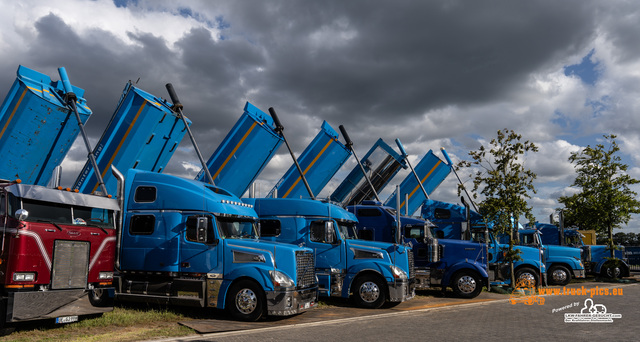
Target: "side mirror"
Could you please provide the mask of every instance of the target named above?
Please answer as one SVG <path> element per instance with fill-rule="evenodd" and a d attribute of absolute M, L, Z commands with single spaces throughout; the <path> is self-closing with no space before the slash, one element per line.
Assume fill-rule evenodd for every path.
<path fill-rule="evenodd" d="M 326 243 L 333 244 L 336 242 L 335 235 L 335 231 L 334 222 L 332 221 L 325 221 L 324 227 L 325 239 Z"/>
<path fill-rule="evenodd" d="M 196 229 L 196 240 L 199 242 L 206 243 L 208 240 L 207 232 L 208 224 L 208 217 L 199 217 L 197 218 Z"/>
<path fill-rule="evenodd" d="M 17 220 L 22 221 L 26 220 L 28 218 L 29 214 L 27 210 L 23 209 L 18 209 L 17 211 L 16 209 L 15 215 L 14 215 Z"/>

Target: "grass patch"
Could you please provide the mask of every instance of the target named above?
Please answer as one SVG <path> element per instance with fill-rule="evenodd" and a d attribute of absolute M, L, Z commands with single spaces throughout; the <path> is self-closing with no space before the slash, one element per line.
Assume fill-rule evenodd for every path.
<path fill-rule="evenodd" d="M 196 333 L 191 329 L 177 323 L 195 318 L 201 314 L 196 312 L 196 317 L 190 317 L 172 308 L 158 308 L 144 309 L 133 307 L 119 307 L 98 317 L 80 319 L 80 322 L 63 325 L 57 325 L 51 320 L 27 322 L 16 325 L 17 330 L 8 336 L 1 337 L 0 341 L 15 341 L 19 342 L 44 341 L 50 342 L 61 341 L 96 341 L 124 342 L 155 338 L 184 336 Z"/>

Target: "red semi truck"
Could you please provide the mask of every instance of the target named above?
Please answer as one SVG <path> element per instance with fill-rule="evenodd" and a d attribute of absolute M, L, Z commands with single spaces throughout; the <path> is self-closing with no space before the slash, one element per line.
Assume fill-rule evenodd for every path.
<path fill-rule="evenodd" d="M 57 323 L 75 322 L 80 315 L 98 314 L 112 310 L 111 299 L 108 294 L 113 288 L 114 254 L 116 241 L 115 222 L 118 209 L 117 200 L 107 197 L 83 194 L 58 188 L 54 189 L 36 185 L 21 184 L 17 181 L 0 180 L 0 329 L 8 323 L 41 319 L 56 319 Z"/>

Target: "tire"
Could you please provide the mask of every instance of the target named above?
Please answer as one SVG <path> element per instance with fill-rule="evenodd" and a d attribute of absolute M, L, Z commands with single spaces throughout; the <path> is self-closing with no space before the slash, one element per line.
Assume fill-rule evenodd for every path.
<path fill-rule="evenodd" d="M 229 290 L 227 296 L 227 308 L 232 317 L 238 320 L 247 321 L 257 321 L 266 316 L 266 298 L 261 287 L 253 281 L 245 279 L 233 284 Z"/>
<path fill-rule="evenodd" d="M 549 268 L 548 273 L 547 279 L 549 284 L 554 285 L 559 285 L 563 286 L 568 284 L 572 281 L 572 276 L 571 272 L 567 267 L 560 265 L 554 265 Z"/>
<path fill-rule="evenodd" d="M 465 270 L 455 273 L 451 280 L 450 285 L 456 295 L 461 298 L 474 298 L 478 296 L 482 291 L 483 283 L 481 277 L 477 273 L 472 271 Z"/>
<path fill-rule="evenodd" d="M 364 308 L 376 309 L 381 307 L 385 302 L 387 298 L 387 291 L 386 284 L 382 281 L 380 277 L 369 274 L 364 275 L 359 277 L 354 281 L 352 289 L 353 289 L 353 300 L 356 306 Z"/>
<path fill-rule="evenodd" d="M 538 273 L 533 269 L 528 267 L 523 267 L 519 269 L 515 272 L 516 287 L 519 282 L 520 281 L 525 280 L 529 282 L 529 284 L 533 283 L 533 287 L 539 287 L 540 285 Z"/>
<path fill-rule="evenodd" d="M 106 307 L 113 306 L 114 302 L 114 298 L 110 295 L 108 289 L 95 288 L 89 292 L 88 297 L 89 295 L 89 300 L 92 305 L 96 307 Z"/>
<path fill-rule="evenodd" d="M 601 267 L 601 271 L 600 273 L 602 277 L 610 279 L 620 278 L 623 272 L 622 267 L 616 266 L 613 262 L 609 261 L 604 263 L 605 264 Z"/>

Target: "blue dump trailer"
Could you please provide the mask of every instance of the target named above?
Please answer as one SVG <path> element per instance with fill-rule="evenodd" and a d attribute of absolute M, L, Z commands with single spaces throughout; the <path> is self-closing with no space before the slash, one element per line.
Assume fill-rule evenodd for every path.
<path fill-rule="evenodd" d="M 368 152 L 362 159 L 361 164 L 369 176 L 371 182 L 376 192 L 379 192 L 397 173 L 401 168 L 406 168 L 405 156 L 399 154 L 381 139 L 378 139 Z M 333 201 L 340 203 L 344 206 L 358 204 L 365 200 L 373 198 L 374 194 L 361 170 L 360 166 L 355 166 L 354 168 L 336 189 L 329 198 Z"/>
<path fill-rule="evenodd" d="M 299 157 L 298 161 L 303 173 L 307 180 L 313 194 L 319 194 L 326 185 L 335 174 L 351 155 L 351 152 L 338 140 L 339 134 L 324 120 L 320 131 Z M 292 165 L 267 196 L 268 197 L 287 198 L 308 198 L 309 194 L 295 165 Z"/>
<path fill-rule="evenodd" d="M 273 119 L 255 106 L 248 102 L 244 106 L 244 112 L 231 130 L 206 163 L 215 184 L 240 197 L 244 194 L 251 184 L 275 154 L 278 148 L 283 141 L 282 137 L 275 132 Z M 196 180 L 206 181 L 203 170 L 196 176 Z"/>
<path fill-rule="evenodd" d="M 415 167 L 415 172 L 420 180 L 419 184 L 415 176 L 412 174 L 407 175 L 400 185 L 400 210 L 408 215 L 412 215 L 422 204 L 427 198 L 420 188 L 420 182 L 427 194 L 430 194 L 441 184 L 451 171 L 452 165 L 445 163 L 430 150 L 426 154 Z M 397 195 L 394 191 L 384 204 L 385 206 L 396 207 Z"/>
<path fill-rule="evenodd" d="M 0 167 L 0 179 L 21 179 L 25 184 L 46 185 L 51 177 L 53 169 L 62 162 L 80 131 L 74 112 L 66 104 L 64 97 L 65 91 L 62 81 L 52 81 L 49 76 L 20 65 L 17 71 L 17 78 L 10 89 L 0 109 L 0 153 L 2 160 Z M 86 122 L 92 113 L 83 97 L 84 90 L 71 85 L 73 93 L 77 96 L 76 105 L 82 123 Z"/>
<path fill-rule="evenodd" d="M 119 181 L 125 184 L 123 192 L 117 196 L 122 209 L 118 224 L 114 284 L 116 288 L 116 300 L 124 300 L 209 308 L 226 309 L 236 319 L 254 321 L 267 315 L 288 316 L 303 312 L 317 305 L 317 283 L 314 271 L 314 254 L 312 249 L 289 244 L 259 241 L 256 210 L 226 190 L 209 184 L 168 175 L 130 169 L 126 177 L 114 171 Z"/>
<path fill-rule="evenodd" d="M 112 165 L 121 170 L 134 169 L 161 173 L 178 146 L 186 132 L 183 121 L 171 109 L 172 104 L 161 98 L 153 95 L 138 88 L 129 82 L 126 85 L 112 118 L 98 143 L 94 149 L 94 154 L 108 193 L 114 194 L 117 187 L 117 181 L 109 170 Z M 100 189 L 96 174 L 88 160 L 74 183 L 73 188 L 83 193 L 91 194 Z"/>

